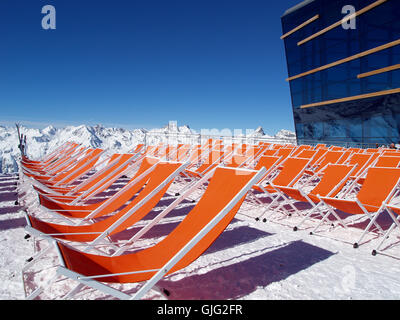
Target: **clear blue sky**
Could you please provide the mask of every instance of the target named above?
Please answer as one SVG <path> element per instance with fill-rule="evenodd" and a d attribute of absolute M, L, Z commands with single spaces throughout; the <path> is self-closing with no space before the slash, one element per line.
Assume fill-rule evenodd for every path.
<path fill-rule="evenodd" d="M 265 0 L 99 0 L 0 0 L 0 123 L 17 121 L 39 125 L 100 124 L 132 128 L 139 127 L 152 128 L 164 126 L 170 120 L 177 120 L 179 125 L 187 124 L 197 130 L 204 128 L 254 129 L 261 125 L 267 133 L 273 133 L 282 128 L 293 130 L 293 123 L 289 87 L 285 80 L 287 72 L 283 41 L 279 38 L 282 32 L 280 18 L 285 10 L 297 4 L 300 0 L 269 1 Z M 49 4 L 56 8 L 56 30 L 42 30 L 42 7 Z"/>

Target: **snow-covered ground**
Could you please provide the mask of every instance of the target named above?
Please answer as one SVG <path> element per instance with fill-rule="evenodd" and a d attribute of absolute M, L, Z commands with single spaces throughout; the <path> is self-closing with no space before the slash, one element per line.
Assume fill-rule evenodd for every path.
<path fill-rule="evenodd" d="M 245 201 L 237 215 L 229 226 L 206 252 L 192 264 L 160 281 L 159 286 L 170 291 L 170 299 L 246 299 L 258 300 L 273 299 L 400 299 L 399 260 L 383 255 L 372 256 L 371 252 L 378 240 L 374 239 L 354 250 L 351 244 L 361 232 L 362 222 L 347 230 L 339 227 L 323 234 L 346 240 L 349 242 L 308 234 L 317 221 L 312 221 L 306 225 L 306 229 L 295 232 L 291 229 L 299 220 L 298 216 L 285 217 L 281 214 L 270 212 L 272 222 L 258 222 L 254 220 L 263 210 L 266 205 L 256 205 L 249 201 Z M 0 299 L 24 299 L 24 289 L 22 284 L 21 269 L 34 252 L 32 238 L 25 239 L 25 221 L 22 207 L 15 205 L 16 195 L 16 177 L 11 175 L 1 175 L 0 180 Z M 161 221 L 160 225 L 138 242 L 135 247 L 148 246 L 169 233 L 192 207 L 191 203 L 187 203 Z M 39 263 L 38 268 L 45 271 L 38 273 L 28 273 L 27 286 L 31 287 L 35 283 L 42 283 L 49 279 L 54 272 L 53 265 L 57 262 L 55 253 L 50 253 L 48 257 Z M 41 297 L 45 299 L 57 298 L 73 287 L 74 283 L 63 281 L 55 284 Z M 84 289 L 77 295 L 77 299 L 109 299 L 111 297 L 90 289 Z M 149 293 L 145 299 L 164 299 L 159 293 Z M 174 183 L 169 191 L 172 194 L 182 186 Z M 400 245 L 388 251 L 400 256 Z M 136 285 L 125 285 L 118 288 L 125 290 L 134 289 Z M 29 190 L 31 199 L 35 200 L 34 192 Z M 165 206 L 169 199 L 164 199 L 160 205 Z M 260 201 L 267 202 L 266 198 L 259 195 Z M 305 206 L 299 205 L 300 210 L 306 210 Z M 144 219 L 150 219 L 153 213 Z M 141 227 L 141 223 L 134 227 Z"/>

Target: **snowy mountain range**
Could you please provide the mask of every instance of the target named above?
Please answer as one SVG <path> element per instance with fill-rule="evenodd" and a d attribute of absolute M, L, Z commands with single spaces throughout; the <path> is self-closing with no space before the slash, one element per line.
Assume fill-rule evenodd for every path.
<path fill-rule="evenodd" d="M 91 126 L 84 125 L 76 126 L 69 126 L 62 128 L 57 128 L 50 126 L 43 129 L 31 128 L 20 126 L 21 134 L 26 135 L 27 145 L 26 154 L 32 159 L 40 159 L 60 145 L 67 141 L 73 141 L 79 143 L 87 147 L 95 147 L 109 150 L 114 153 L 122 153 L 131 151 L 138 143 L 155 144 L 161 141 L 172 143 L 178 141 L 178 143 L 196 143 L 198 139 L 197 133 L 188 126 L 178 126 L 171 123 L 163 128 L 149 130 L 143 129 L 139 129 L 129 130 L 121 128 L 107 128 L 101 125 Z M 18 137 L 16 128 L 0 126 L 0 173 L 10 173 L 18 171 L 18 161 L 20 154 L 18 147 Z M 261 126 L 247 137 L 260 137 L 268 139 L 280 139 L 291 140 L 295 139 L 294 133 L 287 130 L 281 130 L 274 136 L 266 135 Z"/>

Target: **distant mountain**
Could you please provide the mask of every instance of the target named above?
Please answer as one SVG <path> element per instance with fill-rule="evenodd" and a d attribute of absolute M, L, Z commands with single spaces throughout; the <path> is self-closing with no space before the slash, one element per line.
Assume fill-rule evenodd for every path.
<path fill-rule="evenodd" d="M 38 129 L 23 127 L 20 128 L 22 134 L 26 135 L 27 139 L 27 155 L 32 159 L 40 159 L 66 141 L 73 141 L 81 144 L 86 147 L 92 147 L 101 148 L 113 153 L 123 153 L 128 152 L 134 148 L 138 143 L 156 144 L 162 141 L 170 143 L 197 143 L 198 139 L 187 140 L 190 135 L 197 133 L 187 125 L 179 126 L 170 123 L 170 124 L 163 128 L 149 130 L 141 129 L 128 130 L 121 128 L 107 128 L 101 125 L 91 126 L 84 125 L 76 126 L 69 126 L 62 128 L 57 128 L 50 126 L 43 129 Z M 18 171 L 18 164 L 20 153 L 18 146 L 18 140 L 16 128 L 0 126 L 0 173 L 10 173 Z M 280 139 L 293 139 L 294 133 L 287 130 L 282 130 L 275 136 Z M 258 127 L 250 137 L 272 137 L 266 135 L 261 127 Z"/>
<path fill-rule="evenodd" d="M 276 140 L 277 139 L 296 139 L 296 134 L 293 132 L 288 130 L 282 129 L 275 135 Z"/>
<path fill-rule="evenodd" d="M 252 132 L 253 133 L 248 134 L 248 136 L 255 137 L 271 137 L 268 135 L 266 135 L 262 127 L 260 125 L 257 129 Z"/>

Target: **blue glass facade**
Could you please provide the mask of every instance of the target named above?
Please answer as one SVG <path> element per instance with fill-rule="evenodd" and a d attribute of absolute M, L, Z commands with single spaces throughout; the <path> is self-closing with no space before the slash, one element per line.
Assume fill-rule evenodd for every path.
<path fill-rule="evenodd" d="M 398 143 L 400 139 L 400 94 L 393 89 L 400 89 L 400 68 L 371 75 L 360 75 L 400 64 L 400 45 L 395 42 L 400 39 L 400 0 L 307 0 L 287 11 L 282 17 L 283 34 L 287 33 L 318 14 L 318 18 L 284 38 L 290 87 L 296 132 L 299 143 L 321 143 L 352 146 Z M 365 11 L 355 17 L 355 29 L 345 29 L 340 22 L 347 15 L 341 12 L 344 6 L 353 6 L 356 12 Z M 315 34 L 314 38 L 300 45 L 299 42 Z M 337 26 L 319 34 L 317 33 L 337 23 Z M 390 94 L 380 94 L 389 90 Z M 347 62 L 342 60 L 351 57 Z M 361 57 L 357 57 L 360 53 L 364 53 Z M 368 93 L 371 97 L 365 98 Z"/>

